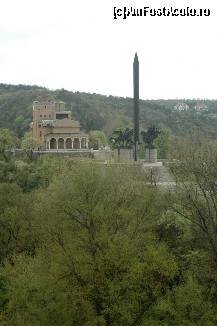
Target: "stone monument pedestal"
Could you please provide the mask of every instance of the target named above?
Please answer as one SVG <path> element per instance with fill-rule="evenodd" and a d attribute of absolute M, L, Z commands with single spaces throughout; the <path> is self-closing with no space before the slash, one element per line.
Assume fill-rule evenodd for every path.
<path fill-rule="evenodd" d="M 157 163 L 157 149 L 153 149 L 155 148 L 151 149 L 147 148 L 145 150 L 145 162 L 148 163 Z"/>
<path fill-rule="evenodd" d="M 118 149 L 115 149 L 114 152 L 114 158 L 116 162 L 123 163 L 128 163 L 132 161 L 133 161 L 133 150 L 131 149 L 120 149 L 119 154 L 118 153 Z"/>

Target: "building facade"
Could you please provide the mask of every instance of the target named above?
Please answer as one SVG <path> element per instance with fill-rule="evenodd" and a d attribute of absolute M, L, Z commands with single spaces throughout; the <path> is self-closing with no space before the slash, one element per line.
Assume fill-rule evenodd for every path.
<path fill-rule="evenodd" d="M 56 101 L 47 101 L 43 102 L 35 101 L 33 104 L 33 121 L 31 125 L 33 138 L 41 140 L 42 148 L 48 151 L 51 150 L 73 150 L 88 149 L 88 136 L 82 133 L 80 129 L 80 123 L 77 121 L 71 119 L 71 111 L 66 111 L 64 102 Z"/>
<path fill-rule="evenodd" d="M 174 106 L 174 110 L 179 111 L 186 111 L 190 109 L 189 105 L 185 103 L 178 103 L 178 104 Z"/>

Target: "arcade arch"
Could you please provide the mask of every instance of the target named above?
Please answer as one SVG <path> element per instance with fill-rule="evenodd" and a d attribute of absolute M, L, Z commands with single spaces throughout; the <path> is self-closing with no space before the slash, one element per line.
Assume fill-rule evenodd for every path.
<path fill-rule="evenodd" d="M 71 138 L 67 138 L 66 141 L 66 149 L 72 149 L 72 139 Z"/>
<path fill-rule="evenodd" d="M 57 142 L 55 138 L 51 138 L 50 143 L 50 149 L 57 149 Z"/>
<path fill-rule="evenodd" d="M 64 145 L 65 143 L 63 138 L 59 138 L 58 141 L 58 149 L 64 149 Z"/>

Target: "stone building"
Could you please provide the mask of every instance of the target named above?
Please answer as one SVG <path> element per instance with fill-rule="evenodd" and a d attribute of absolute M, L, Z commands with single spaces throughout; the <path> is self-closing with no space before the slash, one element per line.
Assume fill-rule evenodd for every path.
<path fill-rule="evenodd" d="M 185 103 L 178 103 L 178 104 L 174 106 L 174 110 L 179 111 L 185 111 L 189 110 L 189 105 Z"/>
<path fill-rule="evenodd" d="M 41 140 L 42 145 L 43 149 L 48 150 L 71 150 L 88 149 L 88 136 L 82 133 L 80 129 L 80 123 L 77 121 L 71 119 L 71 111 L 66 111 L 64 102 L 56 101 L 48 101 L 42 102 L 35 101 L 33 104 L 33 121 L 31 125 L 33 137 Z"/>
<path fill-rule="evenodd" d="M 204 111 L 208 110 L 208 106 L 204 103 L 197 103 L 194 107 L 195 110 L 198 111 Z"/>

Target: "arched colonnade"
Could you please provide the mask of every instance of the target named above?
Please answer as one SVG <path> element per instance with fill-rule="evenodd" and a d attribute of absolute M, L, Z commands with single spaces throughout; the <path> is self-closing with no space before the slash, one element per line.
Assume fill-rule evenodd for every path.
<path fill-rule="evenodd" d="M 76 137 L 72 138 L 68 137 L 67 138 L 61 137 L 53 137 L 46 141 L 46 149 L 49 150 L 53 150 L 64 149 L 68 150 L 75 149 L 87 149 L 88 147 L 88 139 L 84 137 Z"/>

